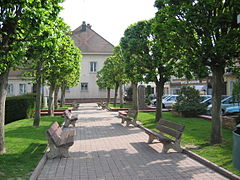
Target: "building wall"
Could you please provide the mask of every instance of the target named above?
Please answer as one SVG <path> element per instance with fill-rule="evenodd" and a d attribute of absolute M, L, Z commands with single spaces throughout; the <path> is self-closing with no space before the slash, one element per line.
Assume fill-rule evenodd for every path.
<path fill-rule="evenodd" d="M 8 82 L 8 91 L 7 96 L 15 96 L 27 93 L 31 93 L 32 92 L 32 88 L 33 86 L 31 81 L 29 80 L 13 79 L 9 79 Z"/>
<path fill-rule="evenodd" d="M 111 55 L 112 54 L 106 55 L 108 54 L 95 54 L 97 55 L 89 54 L 83 54 L 81 69 L 81 75 L 79 84 L 76 87 L 70 88 L 66 92 L 66 99 L 70 99 L 87 98 L 105 98 L 106 96 L 107 90 L 105 89 L 99 89 L 99 88 L 96 83 L 97 78 L 96 76 L 98 71 L 101 70 L 107 57 Z M 90 69 L 91 68 L 90 65 L 91 62 L 96 62 L 96 72 L 91 72 Z M 83 83 L 87 83 L 87 90 L 82 89 L 81 84 Z M 113 94 L 112 92 L 111 97 Z"/>

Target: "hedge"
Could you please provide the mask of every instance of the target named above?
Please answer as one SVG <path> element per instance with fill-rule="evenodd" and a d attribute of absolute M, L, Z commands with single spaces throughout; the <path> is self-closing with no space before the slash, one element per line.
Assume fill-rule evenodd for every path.
<path fill-rule="evenodd" d="M 26 94 L 18 96 L 8 97 L 7 96 L 5 107 L 5 124 L 12 123 L 10 122 L 16 121 L 22 119 L 30 118 L 34 116 L 35 108 L 35 94 L 31 93 L 30 94 Z"/>

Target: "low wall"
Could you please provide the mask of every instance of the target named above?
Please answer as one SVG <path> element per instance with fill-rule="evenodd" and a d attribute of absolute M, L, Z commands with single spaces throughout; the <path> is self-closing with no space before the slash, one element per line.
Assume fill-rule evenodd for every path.
<path fill-rule="evenodd" d="M 74 103 L 72 102 L 81 103 L 94 103 L 103 101 L 107 101 L 107 98 L 77 98 L 75 99 L 66 99 L 65 102 L 68 103 Z M 111 102 L 115 99 L 113 98 L 111 98 L 110 101 Z"/>

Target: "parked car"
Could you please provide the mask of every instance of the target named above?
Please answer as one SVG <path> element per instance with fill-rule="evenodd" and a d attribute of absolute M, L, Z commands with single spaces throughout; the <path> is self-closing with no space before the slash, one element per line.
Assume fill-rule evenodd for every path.
<path fill-rule="evenodd" d="M 156 98 L 155 98 L 151 100 L 151 104 L 155 106 L 156 106 L 156 100 L 157 102 Z M 169 97 L 169 95 L 164 95 L 163 97 L 162 95 L 162 100 L 163 100 Z"/>
<path fill-rule="evenodd" d="M 238 104 L 239 103 L 234 103 L 233 97 L 231 96 L 229 96 L 221 101 L 221 106 L 222 114 L 224 114 L 226 109 L 226 108 L 234 106 L 237 106 Z M 210 113 L 211 115 L 212 108 L 212 104 L 210 104 L 207 108 L 207 109 Z"/>
<path fill-rule="evenodd" d="M 172 95 L 164 99 L 163 100 L 162 102 L 163 108 L 172 108 L 173 103 L 175 103 L 177 99 L 177 97 L 180 95 Z"/>
<path fill-rule="evenodd" d="M 204 101 L 208 99 L 213 97 L 211 96 L 213 95 L 200 95 L 200 96 L 203 102 Z"/>
<path fill-rule="evenodd" d="M 225 111 L 224 115 L 232 115 L 240 113 L 240 106 L 238 105 L 239 106 L 234 106 L 226 108 Z"/>

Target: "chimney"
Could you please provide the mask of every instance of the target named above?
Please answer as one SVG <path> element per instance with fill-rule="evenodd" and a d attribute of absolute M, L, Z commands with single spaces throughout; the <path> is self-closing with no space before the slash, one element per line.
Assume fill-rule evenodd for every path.
<path fill-rule="evenodd" d="M 86 30 L 86 22 L 84 20 L 82 23 L 82 27 L 80 31 L 83 32 L 87 31 Z"/>
<path fill-rule="evenodd" d="M 87 24 L 87 26 L 90 30 L 92 26 L 89 24 Z"/>

